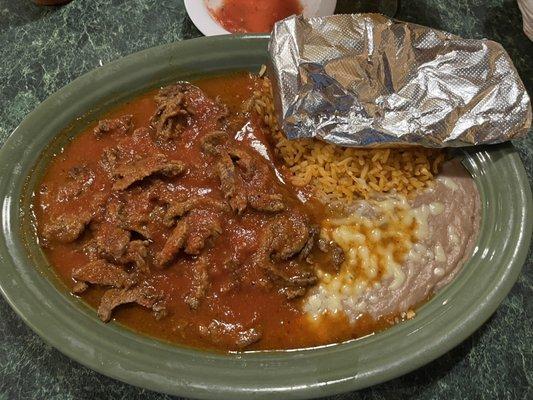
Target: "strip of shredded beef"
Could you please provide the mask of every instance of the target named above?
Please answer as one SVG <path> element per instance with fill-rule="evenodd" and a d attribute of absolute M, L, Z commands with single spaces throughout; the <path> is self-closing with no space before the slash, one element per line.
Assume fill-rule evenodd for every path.
<path fill-rule="evenodd" d="M 161 89 L 161 90 L 155 98 L 158 107 L 151 119 L 151 123 L 155 130 L 158 137 L 164 139 L 171 139 L 177 137 L 188 123 L 188 119 L 192 116 L 196 114 L 194 107 L 188 98 L 187 94 L 192 86 L 185 83 L 179 83 L 179 84 Z"/>
<path fill-rule="evenodd" d="M 100 120 L 93 132 L 97 137 L 101 137 L 105 134 L 112 133 L 125 134 L 131 129 L 133 125 L 132 121 L 133 117 L 132 115 L 125 115 L 118 118 L 112 119 L 108 119 Z"/>
<path fill-rule="evenodd" d="M 283 211 L 286 207 L 283 201 L 283 196 L 280 194 L 268 194 L 260 193 L 248 196 L 248 201 L 250 206 L 257 211 L 270 212 L 276 213 L 277 212 Z"/>
<path fill-rule="evenodd" d="M 339 245 L 332 241 L 327 241 L 323 239 L 318 239 L 318 247 L 325 257 L 324 264 L 329 265 L 333 267 L 334 271 L 339 271 L 345 259 L 344 251 L 342 249 Z"/>
<path fill-rule="evenodd" d="M 215 344 L 223 344 L 225 347 L 236 350 L 241 350 L 260 340 L 262 336 L 260 329 L 254 327 L 246 329 L 241 325 L 222 322 L 223 321 L 213 320 L 208 326 L 200 325 L 199 330 L 200 334 L 207 338 Z"/>
<path fill-rule="evenodd" d="M 101 224 L 96 230 L 96 247 L 99 256 L 112 261 L 118 261 L 126 252 L 131 236 L 130 232 L 112 224 Z"/>
<path fill-rule="evenodd" d="M 274 190 L 265 182 L 268 178 L 268 169 L 244 150 L 232 147 L 227 150 L 217 149 L 218 161 L 216 165 L 217 174 L 220 181 L 220 188 L 231 207 L 237 214 L 242 214 L 248 205 L 255 210 L 275 213 L 284 210 L 286 207 L 282 195 L 278 193 L 268 193 L 267 190 Z M 250 189 L 244 185 L 244 181 L 249 182 Z"/>
<path fill-rule="evenodd" d="M 219 216 L 212 212 L 205 210 L 195 210 L 178 221 L 173 231 L 167 240 L 162 250 L 157 257 L 157 264 L 162 267 L 172 262 L 182 248 L 186 254 L 197 255 L 207 245 L 208 241 L 213 240 L 222 233 L 222 229 Z"/>
<path fill-rule="evenodd" d="M 113 186 L 113 190 L 124 190 L 126 189 L 136 182 L 152 175 L 158 174 L 171 177 L 179 175 L 185 172 L 186 168 L 184 164 L 180 161 L 168 160 L 166 156 L 158 153 L 158 154 L 151 155 L 131 163 L 118 166 L 113 172 L 113 176 L 116 180 Z"/>
<path fill-rule="evenodd" d="M 170 263 L 181 249 L 184 245 L 186 237 L 188 230 L 188 223 L 184 220 L 180 220 L 165 243 L 164 247 L 158 255 L 157 254 L 156 262 L 158 266 L 162 267 Z"/>
<path fill-rule="evenodd" d="M 226 141 L 227 141 L 229 137 L 227 133 L 223 131 L 215 131 L 206 135 L 200 140 L 202 151 L 207 154 L 214 155 L 219 155 L 220 151 L 219 147 Z"/>
<path fill-rule="evenodd" d="M 187 215 L 187 222 L 189 225 L 188 235 L 184 251 L 186 254 L 197 255 L 202 251 L 209 241 L 213 240 L 222 233 L 221 221 L 218 215 L 206 210 L 194 210 Z"/>
<path fill-rule="evenodd" d="M 191 309 L 195 310 L 199 307 L 200 303 L 205 296 L 209 285 L 208 264 L 206 258 L 200 258 L 192 267 L 192 286 L 190 291 L 185 298 L 185 302 Z"/>
<path fill-rule="evenodd" d="M 137 277 L 124 271 L 121 267 L 102 260 L 95 260 L 72 270 L 72 278 L 79 283 L 91 284 L 109 286 L 117 288 L 129 288 L 137 283 Z M 78 294 L 84 291 L 88 287 L 81 285 L 75 285 L 73 292 Z"/>
<path fill-rule="evenodd" d="M 91 213 L 87 212 L 83 212 L 78 214 L 62 214 L 48 223 L 45 224 L 42 233 L 42 237 L 47 241 L 55 241 L 63 243 L 69 243 L 75 241 L 83 232 L 93 217 Z"/>
<path fill-rule="evenodd" d="M 78 239 L 82 234 L 90 223 L 100 211 L 106 200 L 105 196 L 101 194 L 96 194 L 93 198 L 91 203 L 88 208 L 77 212 L 72 212 L 61 214 L 53 218 L 49 221 L 43 224 L 41 235 L 45 245 L 49 242 L 56 241 L 62 243 L 69 243 Z"/>
<path fill-rule="evenodd" d="M 170 204 L 165 214 L 163 221 L 166 226 L 172 226 L 176 218 L 183 216 L 190 211 L 197 208 L 210 208 L 219 211 L 226 212 L 230 211 L 228 204 L 223 201 L 203 196 L 193 196 L 184 201 L 177 201 Z"/>
<path fill-rule="evenodd" d="M 131 303 L 135 303 L 152 310 L 157 318 L 163 317 L 166 313 L 166 308 L 164 304 L 164 298 L 163 294 L 148 286 L 141 286 L 129 289 L 110 289 L 103 294 L 98 310 L 98 316 L 102 321 L 107 322 L 111 319 L 111 316 L 114 309 L 121 305 Z"/>
<path fill-rule="evenodd" d="M 314 243 L 314 238 L 317 231 L 307 220 L 304 216 L 297 214 L 282 214 L 275 217 L 265 228 L 256 257 L 256 263 L 268 272 L 273 282 L 280 285 L 280 292 L 290 299 L 304 295 L 308 287 L 313 285 L 318 281 L 314 270 L 310 264 L 301 260 L 306 258 Z"/>

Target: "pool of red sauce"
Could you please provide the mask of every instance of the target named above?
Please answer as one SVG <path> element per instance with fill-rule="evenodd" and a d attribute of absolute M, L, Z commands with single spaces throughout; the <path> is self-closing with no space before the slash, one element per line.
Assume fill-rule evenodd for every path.
<path fill-rule="evenodd" d="M 232 319 L 245 325 L 258 320 L 263 328 L 263 337 L 259 342 L 250 346 L 245 350 L 286 349 L 310 347 L 344 341 L 363 336 L 392 325 L 392 317 L 377 321 L 367 316 L 362 316 L 355 325 L 349 324 L 344 316 L 325 317 L 320 323 L 313 323 L 301 310 L 301 300 L 288 301 L 280 294 L 257 289 L 247 289 L 235 295 L 219 295 L 216 304 L 203 303 L 197 311 L 190 310 L 183 300 L 183 293 L 187 291 L 189 283 L 187 276 L 178 268 L 168 268 L 157 272 L 158 276 L 154 278 L 154 286 L 164 290 L 169 295 L 167 305 L 170 314 L 161 320 L 156 320 L 151 312 L 139 306 L 127 305 L 119 307 L 113 314 L 114 320 L 134 330 L 160 339 L 193 347 L 223 351 L 228 349 L 221 348 L 197 334 L 196 326 L 210 322 L 214 315 L 231 315 Z M 97 168 L 99 156 L 104 148 L 114 145 L 116 140 L 113 136 L 104 136 L 98 140 L 92 132 L 96 121 L 71 141 L 50 164 L 42 182 L 46 185 L 53 186 L 57 176 L 65 176 L 69 169 L 85 162 L 90 168 Z M 247 73 L 237 73 L 221 77 L 200 80 L 193 82 L 212 98 L 218 97 L 234 112 L 239 111 L 244 101 L 250 97 L 259 84 L 257 78 Z M 72 269 L 88 261 L 76 243 L 58 244 L 44 250 L 50 263 L 64 283 L 70 288 L 75 284 L 71 278 Z M 110 111 L 104 118 L 112 118 L 127 114 L 133 114 L 135 127 L 148 126 L 150 118 L 156 107 L 153 97 L 156 92 L 151 91 Z M 258 118 L 250 118 L 243 141 L 257 141 L 268 145 L 268 141 Z M 94 286 L 82 296 L 92 307 L 97 307 L 104 290 Z M 41 195 L 37 193 L 34 201 L 37 221 L 47 218 L 48 211 Z M 166 154 L 169 158 L 180 159 L 180 155 L 168 150 Z M 278 161 L 274 160 L 276 167 L 284 174 L 284 169 Z M 96 179 L 94 186 L 103 185 Z"/>
<path fill-rule="evenodd" d="M 243 0 L 223 0 L 222 5 L 217 9 L 211 9 L 210 12 L 223 27 L 230 32 L 235 33 L 266 33 L 270 32 L 276 22 L 292 15 L 302 13 L 302 6 L 298 0 L 271 0 L 265 1 Z"/>

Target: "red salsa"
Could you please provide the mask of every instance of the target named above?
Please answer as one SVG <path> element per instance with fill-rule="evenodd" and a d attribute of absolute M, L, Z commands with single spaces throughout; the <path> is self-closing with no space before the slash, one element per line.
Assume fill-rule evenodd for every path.
<path fill-rule="evenodd" d="M 277 0 L 261 1 L 239 0 L 223 0 L 223 5 L 219 8 L 210 10 L 212 14 L 221 25 L 227 30 L 234 33 L 239 33 L 248 32 L 259 33 L 270 32 L 276 22 L 292 15 L 302 13 L 302 7 L 299 0 Z"/>

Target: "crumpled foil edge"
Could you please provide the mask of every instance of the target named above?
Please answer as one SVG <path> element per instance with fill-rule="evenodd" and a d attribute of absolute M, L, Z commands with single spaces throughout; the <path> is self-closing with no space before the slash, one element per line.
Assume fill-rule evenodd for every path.
<path fill-rule="evenodd" d="M 414 24 L 393 20 L 378 14 L 352 14 L 306 19 L 300 16 L 290 17 L 276 24 L 269 44 L 271 77 L 281 125 L 288 139 L 317 138 L 336 145 L 362 147 L 375 147 L 397 145 L 421 145 L 427 147 L 455 147 L 497 143 L 524 136 L 531 127 L 532 114 L 529 96 L 509 56 L 500 44 L 486 39 L 463 39 L 453 34 Z"/>

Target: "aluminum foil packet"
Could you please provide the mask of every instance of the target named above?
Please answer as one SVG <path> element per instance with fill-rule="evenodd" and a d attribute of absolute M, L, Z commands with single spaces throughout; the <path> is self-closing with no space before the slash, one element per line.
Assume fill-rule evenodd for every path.
<path fill-rule="evenodd" d="M 273 81 L 275 99 L 279 112 L 280 124 L 289 139 L 316 137 L 334 144 L 359 147 L 401 145 L 420 145 L 428 147 L 454 147 L 496 143 L 526 135 L 531 125 L 532 114 L 529 96 L 509 56 L 500 44 L 489 40 L 464 39 L 449 33 L 410 23 L 393 20 L 378 14 L 355 14 L 313 18 L 291 17 L 276 24 L 269 45 L 271 60 L 270 77 Z"/>

